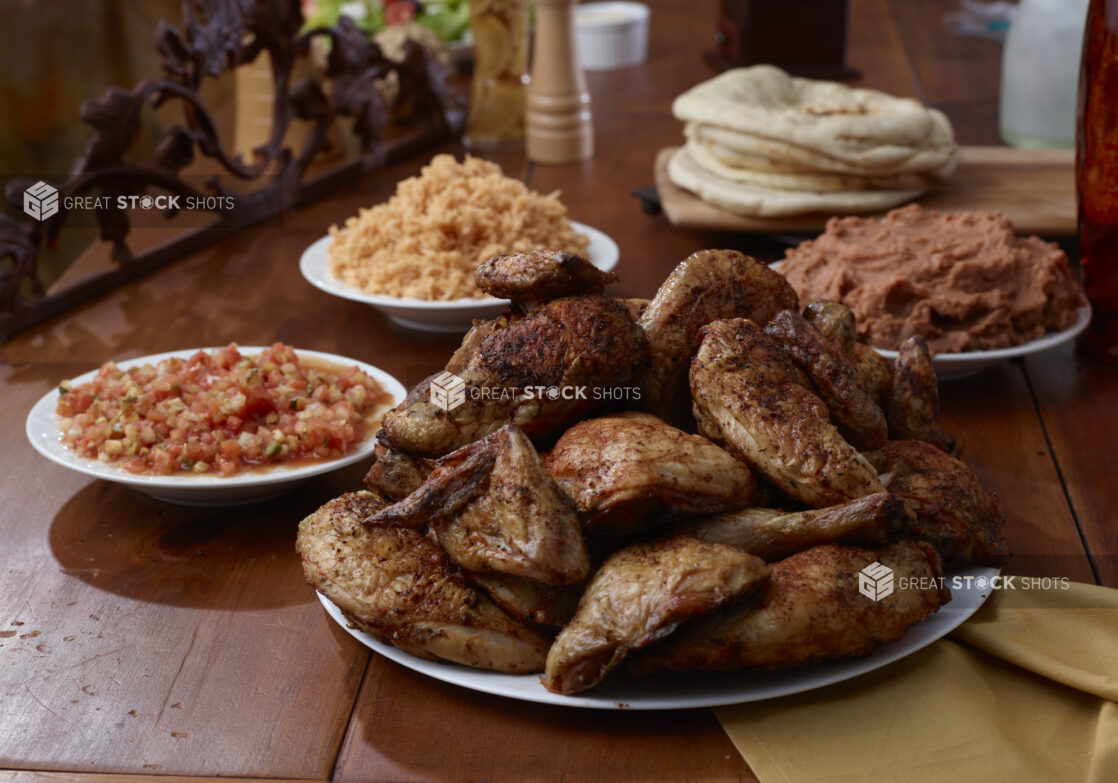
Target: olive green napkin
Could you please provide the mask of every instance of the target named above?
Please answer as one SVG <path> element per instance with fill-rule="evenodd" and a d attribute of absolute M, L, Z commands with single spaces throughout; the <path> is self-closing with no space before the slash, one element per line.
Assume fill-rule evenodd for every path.
<path fill-rule="evenodd" d="M 869 781 L 894 783 L 1076 781 L 1115 783 L 1118 773 L 1118 590 L 1073 583 L 1065 591 L 996 591 L 978 613 L 946 639 L 882 669 L 836 685 L 783 698 L 716 709 L 716 714 L 727 733 L 762 783 L 861 783 Z"/>

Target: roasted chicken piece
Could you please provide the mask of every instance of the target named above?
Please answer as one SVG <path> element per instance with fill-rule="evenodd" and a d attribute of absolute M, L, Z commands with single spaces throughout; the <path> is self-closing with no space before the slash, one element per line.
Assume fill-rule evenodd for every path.
<path fill-rule="evenodd" d="M 622 532 L 638 529 L 652 521 L 663 521 L 673 516 L 713 513 L 747 507 L 758 500 L 758 482 L 745 465 L 703 436 L 685 433 L 650 414 L 624 413 L 579 422 L 565 432 L 542 461 L 562 490 L 573 500 L 586 529 Z"/>
<path fill-rule="evenodd" d="M 412 529 L 364 526 L 361 521 L 384 505 L 384 501 L 370 491 L 348 493 L 327 503 L 300 523 L 296 547 L 302 559 L 306 580 L 336 604 L 356 626 L 416 657 L 445 660 L 510 673 L 532 673 L 543 669 L 550 638 L 511 618 L 481 594 L 467 585 L 440 548 Z"/>
<path fill-rule="evenodd" d="M 827 300 L 819 300 L 808 305 L 804 311 L 804 318 L 818 329 L 823 336 L 839 349 L 853 366 L 864 386 L 876 403 L 884 410 L 887 403 L 889 388 L 892 381 L 892 370 L 887 360 L 870 347 L 856 340 L 856 321 L 853 312 L 844 305 Z"/>
<path fill-rule="evenodd" d="M 826 544 L 799 553 L 772 565 L 769 579 L 758 600 L 696 621 L 630 663 L 632 671 L 642 674 L 660 671 L 728 670 L 749 667 L 772 669 L 798 666 L 838 658 L 867 656 L 877 645 L 901 638 L 909 627 L 919 622 L 950 600 L 950 593 L 942 583 L 942 566 L 937 552 L 924 542 L 906 539 L 881 550 Z M 859 591 L 860 570 L 876 562 L 892 569 L 895 589 L 876 601 Z"/>
<path fill-rule="evenodd" d="M 364 482 L 369 490 L 380 493 L 389 500 L 399 500 L 410 494 L 422 485 L 433 469 L 429 460 L 413 456 L 402 451 L 385 447 L 378 443 L 375 452 L 377 458 L 364 478 Z"/>
<path fill-rule="evenodd" d="M 422 457 L 439 457 L 493 432 L 511 420 L 532 438 L 542 438 L 585 417 L 611 390 L 628 382 L 634 366 L 645 358 L 645 338 L 623 305 L 610 297 L 584 296 L 558 299 L 545 303 L 528 315 L 514 319 L 502 318 L 463 359 L 457 375 L 464 384 L 461 397 L 449 395 L 441 408 L 429 395 L 403 403 L 384 417 L 380 438 L 388 445 Z"/>
<path fill-rule="evenodd" d="M 942 429 L 940 422 L 938 383 L 930 352 L 924 339 L 918 335 L 913 335 L 902 344 L 895 362 L 892 383 L 889 391 L 887 408 L 890 436 L 891 440 L 916 440 L 928 443 L 953 456 L 959 456 L 962 451 L 962 443 Z"/>
<path fill-rule="evenodd" d="M 827 406 L 833 419 L 846 439 L 858 449 L 871 449 L 880 447 L 889 437 L 884 413 L 867 391 L 856 371 L 843 354 L 813 326 L 793 310 L 784 310 L 777 314 L 765 328 L 765 332 L 779 341 L 794 363 L 811 378 L 818 396 Z"/>
<path fill-rule="evenodd" d="M 687 534 L 709 543 L 722 543 L 740 548 L 769 562 L 779 560 L 798 552 L 826 543 L 840 543 L 879 546 L 911 528 L 912 517 L 904 503 L 887 492 L 879 492 L 836 506 L 791 513 L 767 508 L 753 508 L 687 521 L 675 527 L 674 531 Z"/>
<path fill-rule="evenodd" d="M 573 615 L 585 584 L 559 586 L 549 585 L 536 581 L 494 572 L 486 573 L 475 573 L 465 572 L 464 576 L 471 583 L 485 591 L 499 607 L 515 619 L 534 625 L 561 626 L 568 622 Z"/>
<path fill-rule="evenodd" d="M 733 250 L 702 250 L 681 261 L 660 287 L 654 298 L 644 310 L 639 321 L 648 338 L 650 361 L 641 374 L 640 383 L 644 393 L 644 409 L 668 419 L 677 401 L 686 399 L 688 367 L 698 345 L 700 328 L 715 320 L 740 317 L 764 324 L 783 309 L 797 309 L 798 301 L 795 291 L 783 277 L 758 260 Z"/>
<path fill-rule="evenodd" d="M 930 444 L 910 440 L 888 442 L 882 449 L 865 454 L 883 476 L 890 493 L 905 501 L 915 516 L 913 534 L 933 544 L 948 566 L 999 565 L 1010 556 L 1004 539 L 1004 516 L 997 498 L 987 491 L 964 463 Z"/>
<path fill-rule="evenodd" d="M 578 255 L 554 250 L 534 250 L 494 256 L 480 264 L 475 271 L 475 281 L 480 289 L 493 296 L 529 305 L 577 294 L 602 293 L 604 286 L 616 282 L 617 276 L 598 268 Z"/>
<path fill-rule="evenodd" d="M 543 467 L 530 440 L 516 426 L 510 425 L 437 461 L 433 472 L 421 487 L 401 501 L 368 516 L 365 524 L 413 527 L 431 525 L 443 550 L 461 567 L 471 572 L 497 572 L 559 586 L 584 580 L 589 574 L 589 559 L 576 514 L 568 498 L 564 496 Z"/>
<path fill-rule="evenodd" d="M 593 577 L 581 599 L 573 619 L 563 628 L 549 651 L 543 683 L 552 692 L 573 694 L 595 686 L 630 653 L 672 633 L 683 620 L 733 604 L 765 581 L 769 568 L 759 559 L 730 546 L 704 543 L 688 536 L 675 535 L 657 540 L 631 545 L 613 554 Z"/>
<path fill-rule="evenodd" d="M 693 409 L 700 433 L 721 444 L 788 495 L 816 508 L 837 504 L 885 490 L 869 462 L 843 438 L 829 417 L 827 406 L 809 390 L 779 343 L 747 318 L 717 321 L 701 329 L 702 340 L 690 372 Z"/>

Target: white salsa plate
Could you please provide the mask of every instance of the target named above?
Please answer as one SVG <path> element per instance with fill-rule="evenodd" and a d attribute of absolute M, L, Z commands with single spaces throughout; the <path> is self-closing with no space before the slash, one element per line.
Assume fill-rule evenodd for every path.
<path fill-rule="evenodd" d="M 1083 305 L 1077 312 L 1077 320 L 1072 326 L 1062 331 L 1049 333 L 1038 339 L 1016 346 L 1001 349 L 935 354 L 933 358 L 933 365 L 939 380 L 959 379 L 973 375 L 989 367 L 1009 359 L 1028 356 L 1052 349 L 1073 340 L 1088 327 L 1091 317 L 1091 309 L 1089 305 Z M 897 358 L 897 351 L 875 348 L 877 352 L 891 361 Z"/>
<path fill-rule="evenodd" d="M 436 301 L 366 293 L 330 275 L 327 249 L 333 238 L 326 236 L 314 242 L 303 253 L 300 262 L 300 271 L 307 281 L 328 294 L 368 304 L 381 311 L 392 321 L 407 328 L 426 332 L 462 334 L 470 328 L 475 319 L 485 320 L 496 318 L 509 305 L 509 301 L 491 297 Z M 588 260 L 602 270 L 611 271 L 619 261 L 619 247 L 607 234 L 572 220 L 571 225 L 575 231 L 589 237 Z"/>
<path fill-rule="evenodd" d="M 371 457 L 375 448 L 376 440 L 372 431 L 349 453 L 335 460 L 288 467 L 280 465 L 238 473 L 232 476 L 206 475 L 161 476 L 133 474 L 116 465 L 81 456 L 63 444 L 56 411 L 60 392 L 56 387 L 32 407 L 26 422 L 26 434 L 32 445 L 43 456 L 61 466 L 92 477 L 126 485 L 159 500 L 189 506 L 224 506 L 245 504 L 280 495 L 293 489 L 299 483 L 314 476 L 333 471 Z M 405 395 L 405 389 L 394 377 L 379 368 L 348 358 L 320 352 L 297 349 L 298 357 L 347 366 L 356 365 L 379 383 L 397 405 Z M 158 354 L 117 362 L 121 369 L 157 362 L 167 358 L 188 358 L 200 350 L 212 351 L 216 348 L 195 348 Z M 98 370 L 93 370 L 69 381 L 75 386 L 93 379 Z M 242 355 L 251 356 L 265 349 L 259 346 L 238 346 Z"/>
<path fill-rule="evenodd" d="M 868 657 L 828 662 L 809 667 L 770 672 L 750 671 L 631 677 L 620 666 L 600 685 L 587 693 L 569 696 L 553 693 L 541 686 L 538 675 L 512 675 L 416 658 L 354 627 L 337 606 L 320 593 L 318 598 L 330 616 L 358 641 L 392 661 L 437 680 L 486 693 L 533 702 L 592 709 L 670 710 L 709 707 L 764 700 L 819 688 L 868 673 L 918 651 L 950 633 L 978 610 L 991 592 L 991 578 L 1001 572 L 994 568 L 976 568 L 945 575 L 946 583 L 953 593 L 951 602 L 907 632 L 902 639 L 879 647 Z M 963 586 L 958 589 L 952 585 L 957 577 Z"/>

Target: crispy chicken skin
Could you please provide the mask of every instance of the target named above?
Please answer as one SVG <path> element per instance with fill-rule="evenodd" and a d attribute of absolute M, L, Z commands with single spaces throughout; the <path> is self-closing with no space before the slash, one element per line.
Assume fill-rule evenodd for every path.
<path fill-rule="evenodd" d="M 535 250 L 494 256 L 480 264 L 475 271 L 475 281 L 482 290 L 495 297 L 520 302 L 537 303 L 577 294 L 602 293 L 604 286 L 618 281 L 616 275 L 599 269 L 579 255 L 553 250 Z"/>
<path fill-rule="evenodd" d="M 402 404 L 385 416 L 380 437 L 388 445 L 419 456 L 434 457 L 445 455 L 496 430 L 508 422 L 514 422 L 533 438 L 540 438 L 563 429 L 586 416 L 597 403 L 596 393 L 628 383 L 634 366 L 645 359 L 645 338 L 623 305 L 611 298 L 598 296 L 560 298 L 544 304 L 527 316 L 504 321 L 485 335 L 464 360 L 457 374 L 466 384 L 465 401 L 448 412 L 439 408 L 427 397 Z M 552 397 L 527 391 L 550 387 L 565 389 L 583 388 L 583 394 Z"/>
<path fill-rule="evenodd" d="M 426 480 L 432 469 L 430 461 L 395 449 L 390 449 L 378 443 L 375 451 L 377 458 L 364 478 L 364 483 L 370 491 L 378 492 L 390 500 L 399 500 L 415 491 Z"/>
<path fill-rule="evenodd" d="M 717 321 L 701 329 L 702 342 L 690 370 L 693 410 L 701 434 L 722 445 L 789 496 L 817 508 L 838 504 L 884 490 L 871 464 L 842 437 L 830 421 L 827 406 L 803 385 L 780 344 L 747 318 Z"/>
<path fill-rule="evenodd" d="M 985 490 L 972 471 L 961 461 L 926 443 L 910 440 L 889 442 L 881 449 L 866 455 L 887 481 L 889 492 L 905 501 L 915 516 L 914 535 L 927 541 L 937 549 L 948 566 L 999 565 L 1010 556 L 1004 538 L 1004 516 L 997 498 Z"/>
<path fill-rule="evenodd" d="M 585 584 L 561 586 L 547 585 L 537 581 L 494 572 L 484 573 L 464 572 L 465 579 L 488 594 L 497 605 L 512 617 L 528 624 L 560 627 L 572 618 Z"/>
<path fill-rule="evenodd" d="M 962 451 L 962 443 L 942 429 L 940 422 L 938 382 L 927 344 L 921 336 L 913 335 L 901 345 L 895 364 L 893 377 L 889 392 L 887 407 L 890 438 L 894 440 L 919 440 L 930 444 L 953 456 L 959 456 Z"/>
<path fill-rule="evenodd" d="M 905 504 L 887 492 L 879 492 L 840 505 L 791 513 L 769 508 L 752 508 L 684 522 L 672 529 L 711 543 L 722 543 L 740 548 L 769 562 L 779 560 L 801 551 L 826 543 L 840 543 L 879 546 L 911 528 L 912 518 Z"/>
<path fill-rule="evenodd" d="M 811 377 L 817 394 L 827 406 L 833 419 L 849 442 L 859 449 L 879 448 L 887 440 L 888 432 L 884 413 L 867 391 L 856 371 L 843 354 L 797 312 L 785 310 L 777 314 L 764 331 L 779 341 L 794 363 Z"/>
<path fill-rule="evenodd" d="M 510 424 L 500 430 L 441 459 L 425 483 L 402 501 L 369 515 L 366 522 L 369 526 L 385 525 L 411 527 L 431 525 L 443 550 L 461 567 L 472 572 L 497 572 L 558 586 L 584 580 L 589 575 L 589 558 L 576 514 L 570 502 L 542 466 L 534 447 L 522 431 Z"/>
<path fill-rule="evenodd" d="M 587 530 L 636 531 L 649 523 L 676 516 L 714 513 L 747 507 L 758 499 L 758 483 L 749 468 L 703 436 L 686 433 L 649 414 L 624 413 L 583 421 L 566 430 L 542 462 L 564 492 L 573 500 Z"/>
<path fill-rule="evenodd" d="M 647 335 L 651 360 L 641 373 L 640 384 L 644 392 L 644 408 L 667 419 L 677 400 L 685 399 L 688 367 L 699 341 L 699 329 L 717 319 L 743 317 L 765 324 L 782 309 L 798 309 L 798 299 L 794 289 L 782 276 L 757 260 L 734 250 L 705 250 L 694 253 L 679 263 L 661 286 L 640 317 L 639 323 Z"/>
<path fill-rule="evenodd" d="M 909 627 L 924 619 L 950 600 L 949 591 L 941 584 L 942 568 L 938 554 L 924 542 L 907 539 L 880 550 L 829 544 L 812 548 L 775 563 L 758 600 L 698 620 L 631 662 L 632 671 L 642 674 L 663 671 L 728 670 L 749 667 L 772 669 L 804 665 L 837 658 L 867 656 L 877 645 L 900 639 Z M 876 602 L 859 593 L 859 570 L 876 561 L 892 569 L 897 587 L 892 593 Z"/>
<path fill-rule="evenodd" d="M 529 673 L 543 670 L 550 639 L 506 615 L 498 607 L 465 583 L 443 552 L 413 529 L 383 527 L 367 528 L 361 520 L 382 506 L 384 501 L 372 493 L 363 491 L 346 494 L 329 502 L 300 522 L 296 547 L 302 559 L 306 580 L 342 609 L 359 628 L 417 657 L 443 660 L 510 673 Z"/>
<path fill-rule="evenodd" d="M 688 536 L 677 535 L 629 546 L 613 554 L 595 575 L 583 595 L 573 619 L 564 627 L 549 651 L 543 683 L 552 692 L 571 694 L 596 686 L 610 670 L 632 652 L 668 635 L 685 619 L 733 604 L 765 581 L 769 569 L 760 559 L 725 545 L 704 543 Z"/>
<path fill-rule="evenodd" d="M 892 382 L 892 370 L 887 360 L 867 345 L 856 341 L 855 317 L 852 311 L 844 305 L 827 300 L 819 300 L 808 305 L 804 311 L 804 318 L 819 330 L 822 335 L 840 350 L 853 366 L 863 385 L 874 401 L 884 410 L 887 404 L 889 388 Z"/>

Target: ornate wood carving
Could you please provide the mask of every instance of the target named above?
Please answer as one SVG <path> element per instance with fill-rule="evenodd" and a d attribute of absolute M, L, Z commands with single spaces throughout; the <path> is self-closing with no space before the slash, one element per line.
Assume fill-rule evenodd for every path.
<path fill-rule="evenodd" d="M 403 63 L 390 60 L 345 16 L 337 26 L 300 32 L 303 24 L 299 0 L 184 0 L 181 30 L 161 21 L 155 35 L 164 76 L 140 82 L 130 91 L 114 87 L 81 105 L 81 118 L 93 128 L 93 137 L 58 190 L 58 212 L 45 220 L 18 221 L 0 213 L 0 339 L 267 218 L 321 197 L 345 181 L 366 174 L 461 130 L 464 115 L 462 98 L 447 86 L 445 67 L 416 43 L 407 43 Z M 35 269 L 40 248 L 56 239 L 71 214 L 64 206 L 69 196 L 98 196 L 141 195 L 151 191 L 194 198 L 231 195 L 221 177 L 269 183 L 235 198 L 233 210 L 213 210 L 217 222 L 141 253 L 133 253 L 127 242 L 130 226 L 127 211 L 101 208 L 95 212 L 101 238 L 111 244 L 116 267 L 56 293 L 46 293 Z M 270 55 L 275 88 L 271 134 L 248 161 L 228 151 L 198 93 L 203 81 L 255 60 L 264 51 Z M 165 129 L 150 162 L 138 163 L 125 157 L 140 133 L 142 111 L 174 102 L 182 107 L 182 122 Z M 314 178 L 307 171 L 316 154 L 329 148 L 328 131 L 339 116 L 351 118 L 360 151 L 357 158 Z M 292 81 L 296 62 L 310 56 L 312 40 L 327 39 L 329 50 L 323 84 L 310 77 Z M 179 174 L 198 154 L 218 162 L 224 174 L 210 177 L 201 189 L 185 181 Z M 283 142 L 293 118 L 311 122 L 311 128 L 298 151 Z M 23 208 L 25 191 L 36 179 L 9 180 L 5 195 L 18 210 Z M 387 106 L 375 82 L 394 73 L 400 87 L 392 106 Z M 390 119 L 406 130 L 386 139 Z"/>

